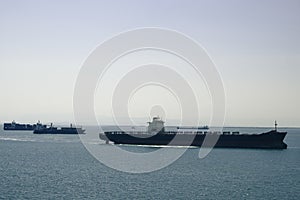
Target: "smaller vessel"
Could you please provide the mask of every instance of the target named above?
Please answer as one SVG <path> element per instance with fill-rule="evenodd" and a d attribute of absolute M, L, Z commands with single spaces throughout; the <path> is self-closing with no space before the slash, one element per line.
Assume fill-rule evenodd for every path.
<path fill-rule="evenodd" d="M 35 129 L 36 129 L 37 126 L 45 127 L 46 126 L 39 123 L 41 122 L 39 122 L 36 124 L 22 124 L 16 123 L 14 120 L 10 123 L 4 123 L 3 128 L 5 130 L 26 131 L 31 131 Z"/>
<path fill-rule="evenodd" d="M 85 130 L 81 128 L 77 127 L 73 127 L 71 123 L 70 126 L 71 127 L 54 127 L 52 123 L 50 123 L 52 124 L 48 127 L 44 125 L 41 124 L 37 125 L 33 132 L 35 134 L 84 134 Z"/>

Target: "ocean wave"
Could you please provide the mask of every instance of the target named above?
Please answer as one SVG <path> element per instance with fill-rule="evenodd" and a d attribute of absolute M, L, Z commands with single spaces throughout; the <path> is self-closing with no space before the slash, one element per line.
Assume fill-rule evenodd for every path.
<path fill-rule="evenodd" d="M 18 138 L 12 138 L 4 137 L 0 137 L 0 140 L 7 141 L 13 141 L 28 142 L 34 142 L 37 141 L 32 139 Z"/>

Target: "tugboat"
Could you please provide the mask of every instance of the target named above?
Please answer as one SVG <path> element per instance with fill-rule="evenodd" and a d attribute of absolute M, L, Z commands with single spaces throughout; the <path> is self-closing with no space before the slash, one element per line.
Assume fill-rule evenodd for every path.
<path fill-rule="evenodd" d="M 147 131 L 143 132 L 133 132 L 113 131 L 109 131 L 99 134 L 99 138 L 107 143 L 112 142 L 115 144 L 123 144 L 146 145 L 163 145 L 186 146 L 196 146 L 201 147 L 204 140 L 207 135 L 212 134 L 218 134 L 219 138 L 217 142 L 214 146 L 216 148 L 249 148 L 272 149 L 286 149 L 288 145 L 283 142 L 287 132 L 277 132 L 277 124 L 275 120 L 275 129 L 265 133 L 255 134 L 241 134 L 238 132 L 220 132 L 200 131 L 200 130 L 184 132 L 185 131 L 165 131 L 164 122 L 158 117 L 154 117 L 152 122 L 147 122 L 149 123 Z"/>
<path fill-rule="evenodd" d="M 59 127 L 54 127 L 52 123 L 51 123 L 50 127 L 49 127 L 42 125 L 41 124 L 36 127 L 33 132 L 35 134 L 84 134 L 85 130 L 81 128 L 71 126 L 73 125 L 71 124 L 70 123 L 70 127 L 65 127 L 57 128 Z"/>

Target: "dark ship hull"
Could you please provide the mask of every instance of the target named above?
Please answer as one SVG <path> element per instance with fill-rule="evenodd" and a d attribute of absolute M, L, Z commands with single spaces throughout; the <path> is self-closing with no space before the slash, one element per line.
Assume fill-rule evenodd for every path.
<path fill-rule="evenodd" d="M 175 132 L 166 132 L 168 133 L 161 132 L 155 135 L 145 138 L 146 134 L 140 133 L 133 133 L 129 135 L 124 132 L 107 132 L 99 134 L 100 139 L 104 140 L 108 143 L 110 141 L 116 144 L 122 144 L 145 145 L 162 145 L 185 146 L 196 146 L 201 147 L 206 136 L 206 134 L 178 134 Z M 274 130 L 265 133 L 257 134 L 220 134 L 217 142 L 214 146 L 214 148 L 249 148 L 272 149 L 286 149 L 287 145 L 283 141 L 287 133 L 285 132 L 279 132 Z M 176 135 L 176 140 L 172 141 L 175 137 Z"/>
<path fill-rule="evenodd" d="M 35 129 L 33 133 L 36 134 L 84 134 L 85 129 L 84 131 L 82 128 L 59 128 L 61 129 L 54 127 L 49 127 L 51 128 L 39 129 Z"/>

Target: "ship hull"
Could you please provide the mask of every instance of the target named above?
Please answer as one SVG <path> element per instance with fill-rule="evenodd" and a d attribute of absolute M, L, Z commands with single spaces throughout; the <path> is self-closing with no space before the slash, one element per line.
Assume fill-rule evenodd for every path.
<path fill-rule="evenodd" d="M 84 130 L 83 129 L 79 129 L 78 127 L 78 129 L 74 128 L 65 130 L 61 129 L 54 129 L 49 128 L 45 129 L 39 130 L 34 130 L 33 134 L 84 134 Z"/>
<path fill-rule="evenodd" d="M 194 135 L 190 134 L 175 134 L 177 133 L 170 134 L 166 134 L 160 133 L 150 137 L 145 138 L 145 134 L 131 134 L 129 135 L 125 133 L 114 134 L 113 132 L 107 132 L 103 133 L 100 133 L 99 137 L 107 142 L 110 141 L 116 144 L 123 144 L 146 145 L 162 145 L 185 146 L 196 146 L 201 147 L 206 136 L 205 134 L 199 134 Z M 255 134 L 225 135 L 220 135 L 216 143 L 213 147 L 216 148 L 249 148 L 272 149 L 286 149 L 287 145 L 283 141 L 287 133 L 285 132 L 270 131 L 270 132 L 259 134 Z"/>

